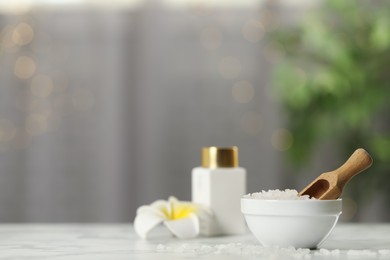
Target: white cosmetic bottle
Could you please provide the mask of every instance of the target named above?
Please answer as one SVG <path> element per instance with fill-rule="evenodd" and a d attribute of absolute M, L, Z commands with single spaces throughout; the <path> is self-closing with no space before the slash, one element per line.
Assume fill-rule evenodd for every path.
<path fill-rule="evenodd" d="M 242 234 L 246 229 L 245 223 L 240 208 L 240 199 L 246 192 L 246 170 L 238 166 L 238 147 L 204 147 L 202 150 L 202 166 L 193 169 L 192 174 L 192 201 L 198 203 L 209 206 L 212 210 L 214 214 L 212 221 L 201 223 L 200 231 L 202 235 L 208 236 Z"/>

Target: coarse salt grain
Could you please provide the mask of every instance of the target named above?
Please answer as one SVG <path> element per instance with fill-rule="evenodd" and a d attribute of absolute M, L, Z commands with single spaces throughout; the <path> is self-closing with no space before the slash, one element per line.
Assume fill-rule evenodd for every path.
<path fill-rule="evenodd" d="M 162 244 L 158 244 L 156 248 L 157 251 L 164 251 L 166 247 Z"/>
<path fill-rule="evenodd" d="M 314 252 L 314 255 L 322 256 L 326 256 L 331 254 L 330 251 L 331 250 L 323 249 L 318 250 L 320 251 Z"/>
<path fill-rule="evenodd" d="M 244 195 L 244 198 L 248 198 L 264 200 L 315 200 L 315 198 L 310 198 L 310 196 L 309 195 L 305 195 L 301 196 L 299 195 L 297 190 L 291 189 L 287 189 L 283 190 L 275 189 L 277 190 L 272 190 L 264 191 L 264 190 L 260 192 Z"/>
<path fill-rule="evenodd" d="M 326 249 L 322 248 L 319 250 L 314 252 L 314 255 L 317 256 L 338 256 L 340 255 L 340 251 L 339 249 L 331 250 Z"/>

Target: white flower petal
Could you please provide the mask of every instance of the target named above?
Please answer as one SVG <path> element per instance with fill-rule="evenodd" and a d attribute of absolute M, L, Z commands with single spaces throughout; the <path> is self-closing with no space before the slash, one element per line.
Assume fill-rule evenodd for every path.
<path fill-rule="evenodd" d="M 172 205 L 179 203 L 179 200 L 175 197 L 174 196 L 170 196 L 168 199 L 168 202 Z M 185 201 L 180 201 L 180 202 L 184 202 Z"/>
<path fill-rule="evenodd" d="M 158 208 L 149 206 L 142 206 L 137 209 L 137 215 L 142 214 L 146 212 L 151 213 L 153 213 L 160 216 L 163 219 L 167 219 L 166 215 L 163 212 L 163 211 Z"/>
<path fill-rule="evenodd" d="M 134 228 L 137 234 L 141 237 L 145 239 L 146 239 L 149 232 L 154 228 L 164 221 L 164 218 L 161 217 L 161 214 L 158 214 L 152 211 L 149 211 L 145 210 L 141 213 L 137 214 L 137 215 L 134 221 Z"/>
<path fill-rule="evenodd" d="M 178 203 L 178 201 L 176 197 L 172 196 L 171 195 L 168 199 L 167 207 L 168 211 L 170 214 L 171 215 L 175 207 Z"/>
<path fill-rule="evenodd" d="M 199 233 L 199 221 L 198 217 L 194 214 L 190 214 L 188 217 L 180 219 L 169 221 L 164 221 L 165 226 L 177 237 L 183 239 L 192 238 L 196 237 Z"/>
<path fill-rule="evenodd" d="M 157 208 L 164 208 L 162 207 L 166 208 L 168 203 L 167 201 L 163 200 L 158 200 L 149 205 L 152 207 Z"/>

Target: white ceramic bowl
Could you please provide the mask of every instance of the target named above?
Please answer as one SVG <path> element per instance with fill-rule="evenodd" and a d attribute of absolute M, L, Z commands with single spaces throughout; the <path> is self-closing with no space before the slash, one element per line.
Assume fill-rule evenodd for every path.
<path fill-rule="evenodd" d="M 342 199 L 332 200 L 266 200 L 247 198 L 241 198 L 241 209 L 250 230 L 257 239 L 265 246 L 275 245 L 283 247 L 292 246 L 298 248 L 315 248 L 321 244 L 328 236 L 335 226 L 341 213 L 342 207 Z"/>

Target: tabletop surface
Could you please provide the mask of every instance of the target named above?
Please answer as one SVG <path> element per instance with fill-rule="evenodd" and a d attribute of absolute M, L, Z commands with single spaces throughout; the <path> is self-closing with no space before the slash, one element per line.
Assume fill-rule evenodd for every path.
<path fill-rule="evenodd" d="M 162 227 L 154 232 L 151 239 L 147 240 L 140 239 L 135 233 L 131 224 L 0 224 L 0 259 L 108 259 L 112 260 L 121 259 L 193 259 L 197 258 L 202 259 L 390 259 L 390 223 L 388 224 L 338 224 L 328 239 L 316 250 L 286 248 L 266 248 L 259 245 L 254 237 L 249 233 L 239 236 L 231 236 L 207 238 L 199 238 L 188 240 L 180 240 L 170 236 Z"/>

